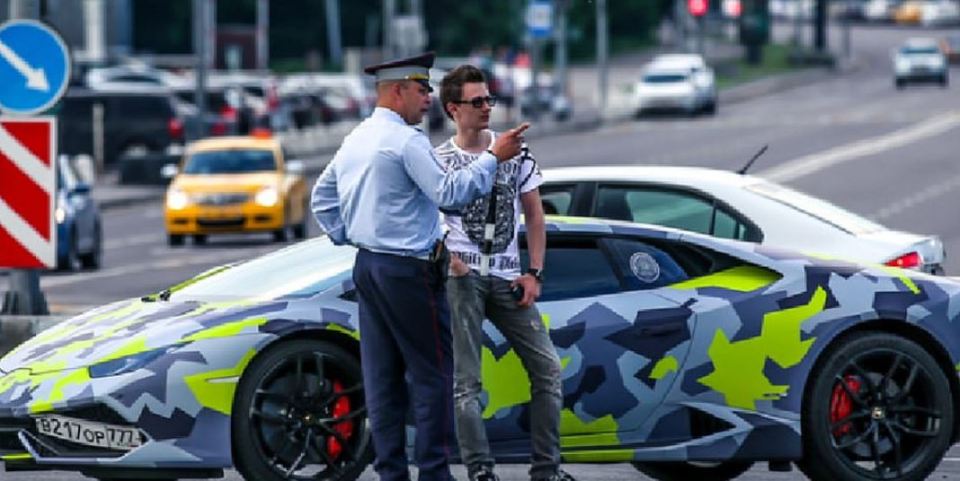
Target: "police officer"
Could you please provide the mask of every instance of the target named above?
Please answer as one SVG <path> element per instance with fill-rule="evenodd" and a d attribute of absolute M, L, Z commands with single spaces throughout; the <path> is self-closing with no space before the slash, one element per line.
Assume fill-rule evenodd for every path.
<path fill-rule="evenodd" d="M 435 57 L 429 54 L 368 67 L 364 72 L 376 76 L 377 104 L 374 112 L 348 135 L 312 190 L 312 212 L 334 244 L 351 244 L 359 248 L 353 273 L 358 295 L 362 366 L 366 401 L 376 455 L 374 466 L 382 481 L 409 481 L 404 421 L 411 405 L 417 430 L 415 452 L 420 481 L 451 481 L 448 460 L 453 443 L 452 358 L 449 310 L 444 289 L 446 266 L 443 262 L 439 208 L 456 209 L 491 191 L 498 162 L 508 161 L 519 154 L 526 123 L 499 137 L 493 147 L 465 168 L 446 172 L 436 157 L 427 137 L 413 126 L 420 123 L 430 104 L 429 70 Z M 411 382 L 409 400 L 405 377 Z"/>

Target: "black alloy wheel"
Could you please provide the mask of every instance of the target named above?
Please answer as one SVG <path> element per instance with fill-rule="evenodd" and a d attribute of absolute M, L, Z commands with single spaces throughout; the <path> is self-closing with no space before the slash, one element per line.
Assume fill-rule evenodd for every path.
<path fill-rule="evenodd" d="M 336 345 L 317 340 L 296 340 L 281 344 L 260 355 L 247 369 L 239 385 L 233 411 L 232 436 L 236 467 L 246 479 L 259 481 L 306 480 L 352 481 L 360 475 L 373 458 L 371 438 L 365 406 L 360 365 L 355 357 Z"/>
<path fill-rule="evenodd" d="M 805 394 L 802 417 L 804 457 L 798 464 L 803 472 L 814 481 L 851 481 L 874 480 L 919 481 L 927 478 L 939 464 L 950 444 L 954 427 L 953 401 L 949 382 L 943 370 L 926 350 L 915 342 L 892 334 L 872 332 L 854 334 L 835 343 L 811 373 L 811 382 Z"/>
<path fill-rule="evenodd" d="M 729 461 L 716 463 L 684 462 L 634 462 L 633 466 L 642 473 L 654 479 L 661 481 L 686 481 L 690 480 L 703 481 L 728 481 L 738 477 L 750 469 L 754 463 L 750 461 Z"/>

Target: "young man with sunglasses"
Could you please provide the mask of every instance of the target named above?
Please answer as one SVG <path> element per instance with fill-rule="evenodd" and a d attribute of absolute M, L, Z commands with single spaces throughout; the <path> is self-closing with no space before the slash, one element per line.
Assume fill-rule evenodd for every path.
<path fill-rule="evenodd" d="M 530 475 L 534 481 L 573 481 L 572 477 L 560 470 L 559 420 L 562 403 L 559 358 L 534 303 L 540 293 L 546 240 L 544 216 L 538 189 L 543 177 L 525 146 L 521 154 L 498 165 L 492 193 L 467 204 L 459 213 L 447 213 L 445 220 L 448 230 L 447 245 L 451 252 L 451 276 L 446 285 L 452 316 L 454 367 L 454 403 L 457 433 L 461 457 L 467 468 L 470 481 L 498 481 L 483 422 L 481 401 L 481 352 L 484 335 L 481 327 L 484 317 L 489 318 L 511 345 L 528 371 L 531 386 L 530 427 L 532 447 Z M 468 166 L 495 144 L 498 135 L 489 129 L 490 114 L 497 99 L 491 97 L 482 70 L 465 64 L 449 72 L 442 80 L 440 98 L 446 114 L 456 123 L 456 135 L 435 149 L 438 157 L 451 172 Z M 521 205 L 525 219 L 530 268 L 522 273 L 517 242 Z"/>

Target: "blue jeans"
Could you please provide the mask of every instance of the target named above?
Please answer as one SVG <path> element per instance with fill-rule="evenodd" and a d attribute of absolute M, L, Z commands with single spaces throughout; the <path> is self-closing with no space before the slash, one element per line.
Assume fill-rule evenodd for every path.
<path fill-rule="evenodd" d="M 454 403 L 456 431 L 462 459 L 471 475 L 483 466 L 492 468 L 494 462 L 484 428 L 480 398 L 481 390 L 481 351 L 483 339 L 482 322 L 487 316 L 512 346 L 526 369 L 531 386 L 530 426 L 532 449 L 530 474 L 533 479 L 545 478 L 557 472 L 560 461 L 559 438 L 559 421 L 562 404 L 559 357 L 536 307 L 520 307 L 510 291 L 510 282 L 493 276 L 482 277 L 473 270 L 468 275 L 450 278 L 446 283 L 452 316 L 454 367 Z"/>

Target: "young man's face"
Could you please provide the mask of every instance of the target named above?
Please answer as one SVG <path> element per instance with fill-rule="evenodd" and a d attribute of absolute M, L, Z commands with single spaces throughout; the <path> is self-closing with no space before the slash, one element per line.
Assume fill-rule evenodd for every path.
<path fill-rule="evenodd" d="M 488 102 L 484 100 L 490 96 L 486 83 L 480 82 L 474 82 L 472 83 L 465 83 L 462 88 L 462 94 L 460 99 L 460 103 L 451 103 L 452 107 L 448 107 L 452 114 L 458 130 L 463 129 L 485 129 L 489 127 L 490 114 L 492 109 Z M 480 107 L 474 106 L 472 102 L 477 101 Z"/>
<path fill-rule="evenodd" d="M 405 81 L 401 86 L 401 90 L 400 94 L 403 102 L 403 112 L 400 114 L 409 125 L 415 125 L 420 123 L 429 108 L 431 99 L 428 88 L 419 82 L 413 81 Z"/>

